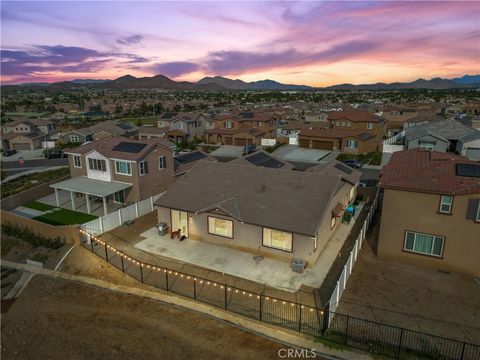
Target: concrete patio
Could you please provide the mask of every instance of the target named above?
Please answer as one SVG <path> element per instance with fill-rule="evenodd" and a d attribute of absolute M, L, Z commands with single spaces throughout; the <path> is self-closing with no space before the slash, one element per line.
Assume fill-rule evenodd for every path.
<path fill-rule="evenodd" d="M 64 190 L 58 190 L 59 207 L 71 210 L 73 210 L 72 208 L 70 193 Z M 85 197 L 75 198 L 75 208 L 74 210 L 83 213 L 88 214 Z M 96 203 L 92 201 L 91 202 L 90 214 L 97 216 L 104 216 L 104 209 L 102 203 Z M 54 206 L 57 206 L 55 195 L 55 192 L 37 200 L 38 202 Z M 114 203 L 107 203 L 107 212 L 110 213 L 115 211 L 122 207 L 122 204 Z"/>
<path fill-rule="evenodd" d="M 320 287 L 339 253 L 355 222 L 351 220 L 350 224 L 340 224 L 313 266 L 308 268 L 301 274 L 292 271 L 289 263 L 265 257 L 264 259 L 258 262 L 254 260 L 253 254 L 232 248 L 220 246 L 197 240 L 187 239 L 182 242 L 170 239 L 170 235 L 160 236 L 156 228 L 152 228 L 139 235 L 145 239 L 135 244 L 135 248 L 178 261 L 191 264 L 216 271 L 225 274 L 242 278 L 285 291 L 293 293 L 298 291 L 302 285 L 314 288 Z M 362 203 L 356 213 L 355 221 L 363 208 Z"/>
<path fill-rule="evenodd" d="M 284 145 L 275 150 L 273 154 L 274 155 L 284 160 L 288 161 L 299 162 L 316 163 L 320 163 L 322 159 L 326 158 L 332 151 L 327 150 L 313 149 L 301 148 L 296 145 Z"/>

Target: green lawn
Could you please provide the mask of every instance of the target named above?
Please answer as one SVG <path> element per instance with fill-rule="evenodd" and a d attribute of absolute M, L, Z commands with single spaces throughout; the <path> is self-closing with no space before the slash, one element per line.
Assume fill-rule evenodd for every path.
<path fill-rule="evenodd" d="M 32 201 L 23 205 L 24 207 L 41 211 L 46 211 L 51 210 L 55 208 L 54 206 L 42 203 L 36 201 Z"/>
<path fill-rule="evenodd" d="M 58 226 L 59 225 L 63 225 L 82 224 L 88 222 L 97 218 L 97 216 L 81 213 L 72 210 L 64 209 L 59 210 L 39 216 L 34 218 L 35 220 L 46 223 L 52 225 Z"/>

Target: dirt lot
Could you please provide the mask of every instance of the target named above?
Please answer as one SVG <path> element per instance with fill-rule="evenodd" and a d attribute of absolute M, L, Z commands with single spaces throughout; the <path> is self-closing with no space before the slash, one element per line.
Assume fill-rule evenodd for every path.
<path fill-rule="evenodd" d="M 480 345 L 480 284 L 469 277 L 451 273 L 442 273 L 435 270 L 408 264 L 398 263 L 388 259 L 379 258 L 375 256 L 372 249 L 375 245 L 375 230 L 364 244 L 341 299 L 337 312 L 388 324 L 468 342 Z"/>
<path fill-rule="evenodd" d="M 1 356 L 6 359 L 191 359 L 278 359 L 277 351 L 285 346 L 268 339 L 244 331 L 229 324 L 192 311 L 150 300 L 109 291 L 72 282 L 40 276 L 35 276 L 19 298 L 2 318 L 2 343 Z"/>

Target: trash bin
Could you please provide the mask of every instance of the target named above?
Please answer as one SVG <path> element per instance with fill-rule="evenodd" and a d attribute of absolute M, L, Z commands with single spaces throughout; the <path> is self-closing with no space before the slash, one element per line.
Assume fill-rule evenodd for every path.
<path fill-rule="evenodd" d="M 157 224 L 157 228 L 160 236 L 161 235 L 162 236 L 168 234 L 168 227 L 167 223 L 163 222 Z"/>

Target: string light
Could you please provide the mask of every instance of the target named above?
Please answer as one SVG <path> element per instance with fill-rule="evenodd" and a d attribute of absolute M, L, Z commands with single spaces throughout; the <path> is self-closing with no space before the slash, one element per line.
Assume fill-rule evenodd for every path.
<path fill-rule="evenodd" d="M 198 278 L 185 274 L 176 272 L 151 265 L 142 263 L 128 256 L 115 248 L 109 244 L 107 244 L 103 241 L 84 230 L 80 230 L 81 233 L 89 235 L 91 240 L 92 240 L 99 244 L 105 245 L 107 249 L 111 249 L 114 253 L 127 260 L 134 264 L 140 265 L 140 267 L 145 267 L 145 266 L 149 269 L 160 271 L 177 276 L 180 275 L 181 279 L 185 277 L 189 280 L 191 279 L 196 282 Z M 212 285 L 216 288 L 218 284 L 221 290 L 225 288 L 228 291 L 232 291 L 232 287 L 226 287 L 215 282 L 200 280 L 200 284 Z M 241 292 L 243 296 L 253 297 L 254 294 L 238 289 L 234 289 L 236 294 L 237 293 Z M 303 309 L 306 307 L 296 303 L 280 300 L 284 306 L 285 305 L 290 304 L 292 307 L 296 305 L 300 305 L 301 309 Z M 278 299 L 272 298 L 272 302 L 276 303 Z M 256 295 L 256 299 L 261 299 L 261 295 Z M 320 309 L 320 314 L 324 316 L 324 311 Z M 271 298 L 267 296 L 264 299 L 268 301 Z M 312 312 L 316 309 L 312 308 L 309 308 L 310 312 Z"/>

